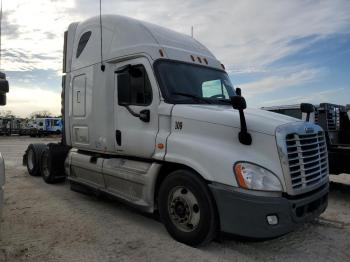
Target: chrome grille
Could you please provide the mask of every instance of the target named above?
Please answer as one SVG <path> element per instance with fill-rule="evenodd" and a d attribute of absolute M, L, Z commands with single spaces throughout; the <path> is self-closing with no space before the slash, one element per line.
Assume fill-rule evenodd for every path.
<path fill-rule="evenodd" d="M 328 176 L 328 158 L 325 137 L 323 132 L 319 131 L 311 134 L 302 134 L 294 133 L 286 135 L 286 140 L 288 159 L 288 166 L 291 179 L 291 185 L 294 190 L 298 190 L 305 189 L 322 181 Z"/>

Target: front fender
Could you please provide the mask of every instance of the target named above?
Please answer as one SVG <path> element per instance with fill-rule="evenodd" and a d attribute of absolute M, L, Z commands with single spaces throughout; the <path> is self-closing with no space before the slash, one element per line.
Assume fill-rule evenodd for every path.
<path fill-rule="evenodd" d="M 167 150 L 165 160 L 169 162 L 173 162 L 185 165 L 195 170 L 205 179 L 209 181 L 216 182 L 232 186 L 237 186 L 237 184 L 233 170 L 233 165 L 238 161 L 246 161 L 258 164 L 268 169 L 277 175 L 281 182 L 285 191 L 285 185 L 283 175 L 277 150 L 275 136 L 265 134 L 256 132 L 251 132 L 252 138 L 252 144 L 248 146 L 240 143 L 238 139 L 239 128 L 238 128 L 182 118 L 178 118 L 173 121 L 182 121 L 182 129 L 176 129 L 172 126 L 172 131 L 167 141 Z"/>

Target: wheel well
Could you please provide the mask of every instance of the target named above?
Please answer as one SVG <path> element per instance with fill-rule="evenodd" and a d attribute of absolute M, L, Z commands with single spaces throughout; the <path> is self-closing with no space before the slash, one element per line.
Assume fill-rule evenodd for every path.
<path fill-rule="evenodd" d="M 168 175 L 174 171 L 181 169 L 184 169 L 189 170 L 193 172 L 207 184 L 211 183 L 210 182 L 204 179 L 197 171 L 192 168 L 182 164 L 174 163 L 164 163 L 160 169 L 156 181 L 154 195 L 154 203 L 156 208 L 157 206 L 157 204 L 158 194 L 160 186 L 164 180 Z"/>

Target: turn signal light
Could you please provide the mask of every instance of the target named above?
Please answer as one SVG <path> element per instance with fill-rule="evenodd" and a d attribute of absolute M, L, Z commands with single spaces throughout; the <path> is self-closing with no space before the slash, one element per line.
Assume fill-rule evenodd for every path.
<path fill-rule="evenodd" d="M 243 179 L 242 169 L 242 165 L 238 163 L 238 164 L 235 165 L 234 168 L 235 173 L 239 186 L 243 188 L 248 189 L 247 185 L 246 184 L 244 177 Z"/>

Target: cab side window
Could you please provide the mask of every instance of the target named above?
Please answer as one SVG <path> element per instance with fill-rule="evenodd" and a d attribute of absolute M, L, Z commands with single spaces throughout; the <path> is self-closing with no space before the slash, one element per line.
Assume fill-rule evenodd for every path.
<path fill-rule="evenodd" d="M 87 31 L 89 32 L 85 32 L 81 37 L 79 41 L 76 54 L 76 58 L 78 58 L 79 57 L 86 46 L 89 40 L 91 35 L 91 31 Z"/>
<path fill-rule="evenodd" d="M 146 106 L 152 103 L 152 90 L 150 82 L 146 71 L 143 65 L 137 65 L 130 67 L 122 73 L 118 73 L 118 103 L 121 105 L 133 105 Z"/>

